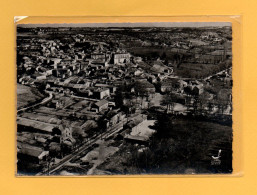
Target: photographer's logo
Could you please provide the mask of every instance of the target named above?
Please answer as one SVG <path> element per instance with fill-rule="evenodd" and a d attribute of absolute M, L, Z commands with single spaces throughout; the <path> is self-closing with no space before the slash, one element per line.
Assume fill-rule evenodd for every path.
<path fill-rule="evenodd" d="M 222 152 L 221 148 L 218 152 L 218 156 L 212 156 L 211 166 L 212 165 L 220 165 L 221 163 L 220 156 L 221 158 L 221 150 Z"/>

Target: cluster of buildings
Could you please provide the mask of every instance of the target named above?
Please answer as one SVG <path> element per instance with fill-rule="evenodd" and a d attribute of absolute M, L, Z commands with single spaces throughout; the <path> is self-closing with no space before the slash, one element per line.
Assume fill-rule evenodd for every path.
<path fill-rule="evenodd" d="M 137 94 L 141 93 L 140 89 L 145 89 L 145 94 L 155 94 L 155 86 L 149 80 L 151 74 L 146 72 L 137 64 L 143 60 L 139 57 L 134 57 L 129 53 L 123 50 L 109 50 L 107 43 L 87 41 L 82 35 L 71 36 L 75 41 L 69 44 L 64 43 L 57 39 L 53 40 L 41 39 L 29 39 L 23 38 L 18 41 L 18 83 L 32 87 L 44 86 L 42 89 L 53 96 L 51 100 L 34 108 L 19 112 L 17 117 L 18 137 L 18 161 L 28 160 L 42 166 L 47 160 L 47 156 L 56 156 L 65 155 L 62 151 L 71 151 L 82 140 L 86 140 L 98 133 L 100 128 L 110 129 L 118 125 L 122 126 L 126 118 L 124 111 L 117 107 L 114 100 L 116 95 L 117 88 L 121 85 L 128 85 L 131 93 L 136 94 L 133 98 L 137 99 Z M 164 74 L 171 72 L 164 68 L 161 72 Z M 145 104 L 138 104 L 140 108 L 147 107 Z"/>
<path fill-rule="evenodd" d="M 18 161 L 34 162 L 39 166 L 45 166 L 49 157 L 59 157 L 65 154 L 64 150 L 69 153 L 80 144 L 98 134 L 104 129 L 107 131 L 118 126 L 120 130 L 126 125 L 133 130 L 146 120 L 146 116 L 138 123 L 127 124 L 130 113 L 140 113 L 151 107 L 151 102 L 155 100 L 156 94 L 166 95 L 172 92 L 180 97 L 180 103 L 186 104 L 188 97 L 199 96 L 206 92 L 205 87 L 214 85 L 211 78 L 204 80 L 181 79 L 175 76 L 173 68 L 159 59 L 152 60 L 149 64 L 145 63 L 141 57 L 135 56 L 115 44 L 125 42 L 127 36 L 132 41 L 138 40 L 128 35 L 116 35 L 119 39 L 115 40 L 113 35 L 103 35 L 107 42 L 97 38 L 93 41 L 88 39 L 92 35 L 72 34 L 59 38 L 52 38 L 41 36 L 48 33 L 47 27 L 33 31 L 38 37 L 31 36 L 17 37 L 17 83 L 37 88 L 43 93 L 52 95 L 48 101 L 17 113 L 17 143 Z M 227 54 L 225 49 L 217 53 L 216 48 L 209 50 L 211 58 L 196 52 L 194 57 L 186 59 L 193 64 L 193 59 L 200 63 L 218 63 L 226 58 Z M 230 72 L 224 72 L 225 75 L 217 75 L 218 79 L 225 83 L 232 83 Z M 130 141 L 145 142 L 145 138 L 129 134 L 124 138 Z M 186 45 L 181 43 L 176 45 L 176 50 L 187 50 L 192 47 L 192 43 Z M 213 41 L 213 37 L 209 34 L 200 36 L 203 41 Z M 52 29 L 50 35 L 58 35 L 59 30 Z M 147 39 L 140 41 L 147 43 Z M 70 29 L 64 29 L 65 32 Z"/>

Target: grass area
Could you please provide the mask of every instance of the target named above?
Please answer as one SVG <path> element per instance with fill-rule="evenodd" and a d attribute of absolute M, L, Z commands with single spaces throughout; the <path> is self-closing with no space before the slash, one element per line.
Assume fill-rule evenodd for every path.
<path fill-rule="evenodd" d="M 125 48 L 132 54 L 136 56 L 152 58 L 150 57 L 160 57 L 165 53 L 167 60 L 169 60 L 173 59 L 174 54 L 176 54 L 176 52 L 171 51 L 171 48 L 167 48 L 159 47 L 150 46 L 148 47 L 137 47 Z"/>
<path fill-rule="evenodd" d="M 212 64 L 197 64 L 193 63 L 195 64 L 191 63 L 183 63 L 179 66 L 181 69 L 185 69 L 196 70 L 196 71 L 208 69 L 216 67 L 218 65 Z"/>
<path fill-rule="evenodd" d="M 44 98 L 44 95 L 40 93 L 37 89 L 30 87 L 19 84 L 17 84 L 17 109 L 24 107 L 25 107 L 30 104 L 40 100 Z"/>
<path fill-rule="evenodd" d="M 212 70 L 217 69 L 219 65 L 211 64 L 204 64 L 186 63 L 182 63 L 174 70 L 175 74 L 179 76 L 193 78 L 203 76 L 208 76 L 212 74 Z"/>

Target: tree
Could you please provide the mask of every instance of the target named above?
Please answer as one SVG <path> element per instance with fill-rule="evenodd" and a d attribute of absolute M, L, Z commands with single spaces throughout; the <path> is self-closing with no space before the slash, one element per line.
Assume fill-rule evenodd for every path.
<path fill-rule="evenodd" d="M 231 90 L 223 89 L 221 89 L 218 93 L 216 99 L 217 97 L 217 101 L 219 109 L 219 110 L 221 113 L 222 114 L 223 114 L 225 110 L 231 102 L 230 99 L 231 94 Z"/>
<path fill-rule="evenodd" d="M 145 83 L 137 82 L 136 82 L 134 87 L 135 89 L 136 94 L 137 94 L 142 97 L 146 96 L 148 93 L 148 92 L 144 84 Z"/>
<path fill-rule="evenodd" d="M 125 92 L 126 87 L 125 85 L 121 85 L 117 87 L 116 93 L 114 99 L 115 103 L 117 107 L 122 107 L 123 105 L 123 101 L 125 97 L 125 94 L 126 90 Z"/>
<path fill-rule="evenodd" d="M 103 116 L 99 118 L 98 123 L 98 130 L 101 135 L 101 140 L 102 138 L 102 133 L 106 131 L 108 127 L 108 122 L 105 117 L 105 115 L 103 115 Z"/>
<path fill-rule="evenodd" d="M 51 142 L 49 146 L 49 152 L 51 157 L 54 157 L 62 155 L 61 154 L 61 145 L 60 144 L 55 142 Z"/>
<path fill-rule="evenodd" d="M 167 111 L 173 111 L 176 101 L 177 103 L 178 97 L 175 93 L 170 92 L 164 95 L 161 104 L 162 102 L 162 104 L 167 106 Z"/>
<path fill-rule="evenodd" d="M 195 96 L 197 95 L 193 96 L 194 100 L 193 101 L 193 110 L 195 114 L 197 114 L 199 110 L 200 104 L 199 96 Z"/>
<path fill-rule="evenodd" d="M 156 134 L 155 132 L 154 137 L 159 138 L 165 139 L 171 135 L 172 135 L 173 123 L 173 119 L 174 117 L 164 113 L 165 114 L 161 114 L 157 115 L 157 119 L 154 126 L 154 129 L 156 129 Z"/>
<path fill-rule="evenodd" d="M 81 128 L 74 128 L 72 134 L 75 139 L 80 143 L 82 143 L 87 135 L 83 129 Z"/>
<path fill-rule="evenodd" d="M 198 100 L 199 98 L 199 105 L 200 111 L 202 114 L 205 113 L 206 110 L 205 109 L 208 105 L 208 100 L 205 98 L 207 98 L 207 94 L 206 93 L 202 93 L 201 95 L 200 93 Z"/>

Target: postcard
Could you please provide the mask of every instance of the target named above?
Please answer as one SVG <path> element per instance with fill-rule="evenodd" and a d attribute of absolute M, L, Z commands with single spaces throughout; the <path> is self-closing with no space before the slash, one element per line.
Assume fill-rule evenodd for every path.
<path fill-rule="evenodd" d="M 119 23 L 17 24 L 17 175 L 36 175 L 76 176 L 93 175 L 145 175 L 210 174 L 233 174 L 232 159 L 232 143 L 233 139 L 232 120 L 232 27 L 230 22 L 152 22 L 148 23 Z"/>

